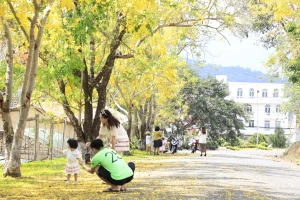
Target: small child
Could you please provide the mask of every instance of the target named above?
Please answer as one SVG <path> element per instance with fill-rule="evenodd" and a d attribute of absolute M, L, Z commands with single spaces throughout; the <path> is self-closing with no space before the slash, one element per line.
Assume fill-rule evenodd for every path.
<path fill-rule="evenodd" d="M 146 151 L 148 154 L 148 151 L 151 155 L 151 138 L 150 133 L 148 130 L 146 133 Z"/>
<path fill-rule="evenodd" d="M 68 145 L 68 148 L 61 151 L 57 149 L 54 149 L 67 157 L 67 163 L 65 167 L 65 172 L 67 175 L 67 179 L 66 183 L 67 185 L 70 184 L 70 178 L 73 173 L 75 181 L 74 184 L 78 184 L 78 174 L 80 171 L 80 166 L 78 162 L 78 160 L 81 164 L 82 160 L 81 153 L 77 150 L 78 144 L 77 140 L 76 140 L 72 138 L 67 141 Z"/>
<path fill-rule="evenodd" d="M 166 149 L 166 142 L 165 138 L 162 138 L 162 145 L 159 149 L 159 150 L 162 155 L 165 151 Z"/>

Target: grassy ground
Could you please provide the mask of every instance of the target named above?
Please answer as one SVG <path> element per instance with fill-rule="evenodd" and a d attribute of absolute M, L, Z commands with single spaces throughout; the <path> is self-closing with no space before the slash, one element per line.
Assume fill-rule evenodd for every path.
<path fill-rule="evenodd" d="M 245 156 L 238 157 L 234 158 L 231 154 L 224 158 L 225 154 L 221 152 L 217 155 L 208 153 L 208 157 L 199 157 L 199 154 L 183 153 L 173 155 L 167 154 L 156 156 L 148 155 L 144 152 L 137 151 L 133 151 L 131 156 L 123 156 L 125 162 L 134 161 L 136 165 L 136 171 L 134 180 L 127 185 L 128 191 L 117 193 L 107 193 L 101 192 L 109 187 L 101 181 L 96 175 L 87 173 L 83 169 L 79 175 L 79 185 L 73 185 L 74 181 L 69 185 L 65 185 L 66 176 L 64 172 L 64 167 L 66 162 L 65 158 L 27 163 L 23 163 L 21 167 L 22 174 L 22 178 L 0 178 L 0 199 L 82 199 L 86 200 L 103 199 L 124 199 L 128 200 L 137 199 L 166 199 L 170 200 L 175 199 L 190 199 L 194 200 L 205 199 L 281 199 L 277 196 L 276 191 L 271 194 L 273 190 L 268 188 L 264 189 L 258 179 L 252 180 L 252 177 L 246 177 L 247 172 L 256 173 L 259 177 L 264 174 L 263 178 L 269 177 L 267 172 L 271 169 L 268 167 L 262 167 L 241 165 L 236 162 L 240 159 L 241 161 L 245 160 Z M 270 170 L 276 174 L 278 167 Z M 0 165 L 0 171 L 3 172 L 3 166 Z M 235 160 L 235 162 L 228 163 L 229 160 Z M 284 172 L 278 171 L 279 176 Z M 254 158 L 250 157 L 251 163 Z"/>
<path fill-rule="evenodd" d="M 78 180 L 80 184 L 74 185 L 73 177 L 70 185 L 65 184 L 66 177 L 64 171 L 64 167 L 66 162 L 66 158 L 60 158 L 52 160 L 39 161 L 28 163 L 23 163 L 21 167 L 22 178 L 0 177 L 0 199 L 101 199 L 111 199 L 112 197 L 117 198 L 119 193 L 106 193 L 100 192 L 109 187 L 107 185 L 102 183 L 98 177 L 94 174 L 90 174 L 83 170 L 80 172 Z M 153 156 L 148 155 L 144 152 L 137 151 L 133 151 L 131 156 L 125 156 L 123 157 L 125 161 L 134 161 L 136 165 L 136 171 L 141 173 L 146 172 L 152 169 L 158 169 L 164 167 L 158 160 L 163 159 L 174 158 L 174 155 L 166 154 L 165 155 Z M 141 199 L 140 195 L 131 190 L 130 192 L 121 192 L 126 194 L 126 199 Z M 134 179 L 132 183 L 128 183 L 128 187 L 142 187 L 138 185 L 141 181 Z M 161 193 L 157 192 L 153 197 L 156 200 L 155 195 L 157 195 L 157 199 Z M 3 163 L 0 167 L 0 171 L 3 172 Z M 185 155 L 178 154 L 177 157 Z"/>

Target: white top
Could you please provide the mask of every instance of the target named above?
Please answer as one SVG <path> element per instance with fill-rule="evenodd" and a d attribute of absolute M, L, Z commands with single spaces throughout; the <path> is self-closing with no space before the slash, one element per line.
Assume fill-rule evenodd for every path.
<path fill-rule="evenodd" d="M 66 149 L 65 149 L 61 152 L 63 152 L 63 155 L 65 155 L 67 159 L 68 163 L 68 164 L 72 164 L 77 163 L 77 159 L 81 159 L 81 153 L 76 149 L 72 150 L 68 148 Z"/>
<path fill-rule="evenodd" d="M 125 139 L 129 140 L 127 133 L 123 126 L 120 124 L 118 128 L 117 128 L 114 126 L 110 128 L 112 129 L 108 130 L 106 126 L 102 126 L 101 124 L 101 128 L 99 134 L 99 135 L 106 136 L 111 140 L 112 140 L 112 136 L 115 136 L 117 142 L 119 140 Z"/>
<path fill-rule="evenodd" d="M 151 137 L 152 136 L 148 135 L 146 137 L 146 144 L 150 144 L 151 142 Z"/>
<path fill-rule="evenodd" d="M 200 132 L 199 135 L 200 135 L 199 142 L 201 144 L 206 144 L 207 133 L 205 134 L 204 134 Z"/>

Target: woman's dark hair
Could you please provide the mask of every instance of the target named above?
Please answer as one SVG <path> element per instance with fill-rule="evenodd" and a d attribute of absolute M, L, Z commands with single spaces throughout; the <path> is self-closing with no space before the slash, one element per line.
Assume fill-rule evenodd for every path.
<path fill-rule="evenodd" d="M 76 140 L 72 138 L 70 138 L 67 142 L 71 148 L 77 149 L 76 148 L 78 147 L 78 143 L 77 140 Z"/>
<path fill-rule="evenodd" d="M 160 129 L 160 127 L 159 126 L 155 126 L 155 131 L 159 131 Z"/>
<path fill-rule="evenodd" d="M 202 134 L 206 134 L 206 127 L 202 127 L 202 132 L 201 130 Z"/>
<path fill-rule="evenodd" d="M 104 110 L 102 111 L 101 112 L 101 116 L 106 119 L 108 119 L 108 123 L 107 127 L 109 131 L 110 129 L 110 128 L 114 126 L 118 128 L 120 125 L 120 124 L 119 120 L 114 117 L 109 110 Z"/>
<path fill-rule="evenodd" d="M 104 147 L 103 142 L 101 139 L 96 139 L 92 141 L 90 145 L 91 148 L 94 148 L 98 150 L 103 147 Z"/>

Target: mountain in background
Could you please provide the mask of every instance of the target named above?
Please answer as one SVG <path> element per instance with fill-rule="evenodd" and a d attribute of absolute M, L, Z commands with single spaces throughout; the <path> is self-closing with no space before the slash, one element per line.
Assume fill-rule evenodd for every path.
<path fill-rule="evenodd" d="M 201 67 L 197 66 L 194 62 L 188 62 L 192 69 L 193 69 L 198 72 L 198 74 L 202 77 L 206 77 L 209 75 L 214 77 L 217 75 L 227 75 L 227 78 L 228 82 L 242 82 L 263 83 L 283 83 L 287 81 L 288 80 L 278 79 L 271 81 L 269 76 L 260 71 L 254 71 L 248 68 L 243 68 L 239 66 L 227 66 L 227 67 L 212 65 L 207 65 L 203 67 Z"/>

